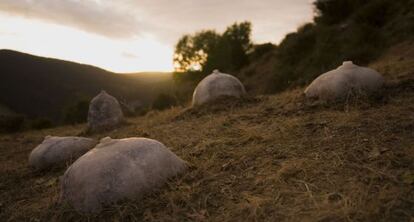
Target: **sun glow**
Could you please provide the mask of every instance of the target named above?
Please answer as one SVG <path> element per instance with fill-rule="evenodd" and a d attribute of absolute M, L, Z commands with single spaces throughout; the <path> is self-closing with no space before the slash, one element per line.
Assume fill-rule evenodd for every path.
<path fill-rule="evenodd" d="M 41 56 L 50 57 L 93 65 L 115 72 L 165 71 L 173 71 L 173 48 L 163 44 L 154 37 L 148 34 L 143 34 L 137 37 L 126 39 L 113 39 L 100 36 L 64 26 L 56 25 L 36 20 L 25 18 L 11 17 L 4 14 L 0 14 L 0 49 L 10 49 Z"/>

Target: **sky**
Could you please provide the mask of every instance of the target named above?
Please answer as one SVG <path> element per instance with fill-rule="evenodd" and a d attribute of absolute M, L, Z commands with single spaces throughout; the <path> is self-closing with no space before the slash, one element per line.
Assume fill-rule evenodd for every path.
<path fill-rule="evenodd" d="M 228 26 L 236 22 L 249 21 L 253 24 L 252 38 L 255 43 L 279 43 L 287 33 L 294 31 L 301 25 L 311 21 L 313 16 L 312 0 L 137 0 L 0 0 L 0 49 L 11 49 L 36 55 L 55 58 L 93 65 L 115 72 L 172 71 L 174 47 L 179 38 L 184 35 L 207 29 L 214 29 L 221 32 Z"/>

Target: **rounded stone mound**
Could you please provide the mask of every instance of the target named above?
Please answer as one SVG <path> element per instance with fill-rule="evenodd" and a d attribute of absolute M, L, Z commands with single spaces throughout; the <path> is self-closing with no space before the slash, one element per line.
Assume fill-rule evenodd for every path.
<path fill-rule="evenodd" d="M 221 73 L 216 69 L 214 72 L 203 79 L 197 86 L 193 94 L 192 106 L 196 106 L 201 105 L 205 103 L 213 101 L 220 97 L 224 96 L 228 96 L 240 98 L 242 96 L 246 93 L 245 89 L 242 83 L 235 77 L 231 75 L 227 74 Z"/>
<path fill-rule="evenodd" d="M 344 98 L 351 93 L 362 93 L 360 92 L 368 93 L 372 93 L 380 89 L 384 81 L 382 76 L 376 71 L 370 68 L 362 67 L 355 65 L 351 61 L 343 62 L 343 65 L 334 70 L 333 70 L 321 75 L 317 78 L 306 88 L 305 93 L 306 97 L 311 98 L 315 98 L 323 100 L 333 100 L 337 99 Z"/>
<path fill-rule="evenodd" d="M 101 140 L 100 144 L 77 160 L 64 174 L 61 181 L 61 200 L 70 204 L 79 212 L 88 213 L 96 213 L 102 210 L 103 206 L 111 204 L 124 199 L 137 199 L 148 193 L 155 188 L 162 186 L 168 179 L 182 172 L 186 169 L 186 165 L 184 161 L 179 158 L 161 143 L 154 140 L 142 138 L 112 139 L 108 137 Z"/>
<path fill-rule="evenodd" d="M 115 128 L 123 122 L 124 118 L 122 110 L 118 100 L 114 97 L 108 94 L 104 91 L 101 91 L 101 93 L 91 100 L 88 113 L 88 129 L 93 132 L 98 131 L 110 130 Z"/>
<path fill-rule="evenodd" d="M 42 143 L 35 148 L 30 154 L 29 159 L 29 165 L 33 168 L 37 170 L 43 170 L 52 167 L 58 166 L 62 166 L 76 159 L 87 152 L 94 147 L 97 143 L 97 141 L 88 138 L 78 137 L 57 137 L 47 136 Z"/>

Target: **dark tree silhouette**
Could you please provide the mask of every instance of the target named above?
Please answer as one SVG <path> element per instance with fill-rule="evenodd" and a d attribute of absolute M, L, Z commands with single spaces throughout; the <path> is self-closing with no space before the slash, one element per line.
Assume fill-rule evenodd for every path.
<path fill-rule="evenodd" d="M 224 33 L 220 34 L 213 30 L 209 30 L 198 32 L 193 35 L 185 35 L 179 40 L 176 46 L 174 58 L 175 67 L 178 72 L 201 71 L 204 73 L 208 73 L 217 68 L 224 71 L 236 70 L 239 69 L 248 62 L 247 52 L 252 48 L 251 35 L 251 22 L 243 22 L 241 23 L 236 23 L 228 27 Z"/>

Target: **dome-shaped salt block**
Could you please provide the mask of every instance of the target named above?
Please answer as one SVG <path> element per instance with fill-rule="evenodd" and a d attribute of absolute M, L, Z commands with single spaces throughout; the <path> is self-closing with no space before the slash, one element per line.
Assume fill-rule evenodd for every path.
<path fill-rule="evenodd" d="M 87 152 L 94 147 L 97 143 L 97 141 L 88 138 L 78 137 L 57 137 L 47 136 L 42 143 L 35 148 L 30 154 L 29 159 L 29 165 L 33 168 L 37 170 L 43 170 L 52 167 L 58 166 L 62 166 L 76 159 Z"/>
<path fill-rule="evenodd" d="M 138 199 L 155 188 L 163 185 L 168 179 L 182 172 L 186 169 L 186 165 L 184 161 L 179 158 L 161 143 L 154 140 L 142 138 L 112 139 L 108 137 L 103 139 L 96 147 L 81 157 L 71 166 L 67 170 L 62 178 L 61 191 L 61 200 L 70 204 L 78 211 L 86 213 L 96 213 L 100 211 L 103 206 L 125 199 Z"/>
<path fill-rule="evenodd" d="M 193 106 L 199 105 L 215 100 L 220 97 L 225 96 L 237 97 L 238 98 L 246 93 L 245 89 L 242 83 L 235 77 L 231 75 L 227 74 L 221 73 L 216 69 L 214 72 L 206 77 L 199 83 L 194 92 L 192 102 Z"/>
<path fill-rule="evenodd" d="M 90 131 L 100 131 L 112 129 L 118 126 L 124 119 L 123 113 L 120 104 L 116 98 L 108 94 L 104 91 L 91 100 L 88 115 L 88 127 Z"/>
<path fill-rule="evenodd" d="M 305 91 L 306 97 L 311 98 L 317 98 L 323 100 L 333 100 L 346 97 L 349 93 L 354 92 L 359 92 L 372 93 L 379 89 L 383 84 L 384 81 L 382 76 L 376 71 L 370 68 L 362 67 L 356 65 L 349 61 L 343 63 L 343 65 L 334 70 L 333 70 L 321 75 L 317 78 L 307 87 Z"/>

